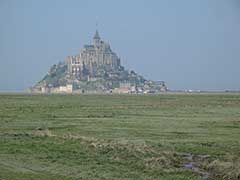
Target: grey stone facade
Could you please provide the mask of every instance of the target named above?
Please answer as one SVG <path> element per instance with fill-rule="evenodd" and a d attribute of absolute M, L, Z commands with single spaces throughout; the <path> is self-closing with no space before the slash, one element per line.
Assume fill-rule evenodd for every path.
<path fill-rule="evenodd" d="M 101 39 L 97 30 L 93 38 L 93 44 L 91 45 L 84 45 L 84 47 L 77 56 L 68 56 L 66 60 L 66 62 L 68 66 L 68 74 L 72 77 L 81 80 L 91 77 L 95 77 L 98 69 L 99 67 L 103 66 L 108 69 L 106 70 L 112 71 L 116 71 L 119 69 L 120 65 L 120 60 L 116 54 L 111 49 L 109 44 L 101 40 Z"/>

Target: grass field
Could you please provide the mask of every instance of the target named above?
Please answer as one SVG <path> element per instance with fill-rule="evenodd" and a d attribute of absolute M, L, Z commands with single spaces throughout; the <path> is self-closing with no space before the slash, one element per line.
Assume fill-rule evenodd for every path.
<path fill-rule="evenodd" d="M 199 180 L 203 179 L 222 180 L 235 180 L 240 179 L 240 95 L 229 94 L 178 95 L 169 95 L 148 96 L 108 95 L 51 95 L 47 96 L 35 95 L 0 95 L 0 180 L 61 180 L 92 179 L 125 180 L 129 179 L 144 180 Z"/>

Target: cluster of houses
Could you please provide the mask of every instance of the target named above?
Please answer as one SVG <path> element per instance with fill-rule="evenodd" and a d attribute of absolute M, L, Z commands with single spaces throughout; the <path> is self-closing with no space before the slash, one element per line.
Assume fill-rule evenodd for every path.
<path fill-rule="evenodd" d="M 166 87 L 164 82 L 162 81 L 157 84 L 155 81 L 155 87 L 150 86 L 149 84 L 145 84 L 145 85 L 141 87 L 130 85 L 132 84 L 128 82 L 120 83 L 119 87 L 117 88 L 105 90 L 99 91 L 101 90 L 94 90 L 88 91 L 84 89 L 74 89 L 72 84 L 68 84 L 65 86 L 53 87 L 45 86 L 41 86 L 37 88 L 29 88 L 28 92 L 29 91 L 31 93 L 37 93 L 46 94 L 51 93 L 60 94 L 64 93 L 65 94 L 73 94 L 71 93 L 78 94 L 84 94 L 82 93 L 91 94 L 156 94 L 161 92 L 165 92 L 167 91 L 167 87 Z"/>

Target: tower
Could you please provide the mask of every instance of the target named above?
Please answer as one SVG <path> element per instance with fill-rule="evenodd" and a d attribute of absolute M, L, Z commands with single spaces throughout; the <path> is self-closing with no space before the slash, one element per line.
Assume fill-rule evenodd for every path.
<path fill-rule="evenodd" d="M 99 34 L 97 29 L 93 38 L 93 40 L 94 46 L 99 47 L 100 43 L 100 39 L 101 41 Z"/>

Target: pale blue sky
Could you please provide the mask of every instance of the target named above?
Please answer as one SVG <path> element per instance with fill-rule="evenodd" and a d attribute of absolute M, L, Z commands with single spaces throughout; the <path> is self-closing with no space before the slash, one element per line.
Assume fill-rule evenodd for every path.
<path fill-rule="evenodd" d="M 42 78 L 53 64 L 64 60 L 66 56 L 77 54 L 84 44 L 90 43 L 95 30 L 96 15 L 98 19 L 100 36 L 111 44 L 112 49 L 121 57 L 122 63 L 127 69 L 132 69 L 150 79 L 155 80 L 165 80 L 170 89 L 192 89 L 211 90 L 240 89 L 240 0 L 234 0 L 74 0 L 0 0 L 0 91 L 21 91 L 33 85 Z"/>

